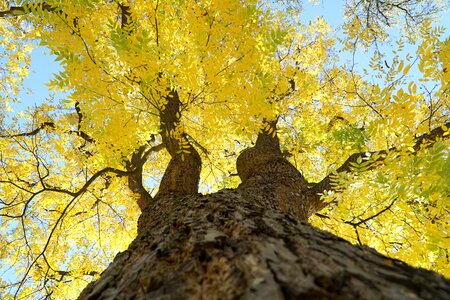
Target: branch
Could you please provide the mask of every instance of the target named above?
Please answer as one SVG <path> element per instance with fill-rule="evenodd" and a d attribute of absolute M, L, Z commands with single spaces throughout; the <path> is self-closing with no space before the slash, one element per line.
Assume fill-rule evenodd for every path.
<path fill-rule="evenodd" d="M 132 30 L 133 22 L 132 18 L 131 9 L 129 5 L 119 3 L 118 5 L 120 9 L 121 13 L 121 28 L 125 31 L 131 32 Z"/>
<path fill-rule="evenodd" d="M 45 253 L 58 226 L 63 220 L 70 208 L 81 195 L 86 192 L 90 185 L 94 183 L 97 178 L 107 173 L 113 173 L 119 176 L 127 176 L 134 175 L 138 170 L 125 171 L 109 167 L 107 167 L 96 172 L 87 180 L 81 188 L 74 192 L 69 190 L 63 189 L 56 187 L 50 187 L 44 184 L 42 189 L 36 192 L 31 192 L 32 194 L 25 204 L 21 215 L 15 217 L 21 218 L 22 227 L 24 232 L 25 243 L 29 245 L 26 236 L 26 228 L 24 222 L 25 213 L 32 200 L 38 195 L 44 192 L 53 192 L 60 193 L 72 196 L 72 199 L 69 201 L 52 227 L 41 251 L 31 262 L 25 271 L 21 281 L 20 282 L 14 296 L 16 298 L 19 292 L 26 280 L 31 270 L 37 263 L 39 258 L 45 256 Z M 154 146 L 157 148 L 160 146 Z"/>
<path fill-rule="evenodd" d="M 371 164 L 366 170 L 373 170 L 376 166 L 376 162 L 382 162 L 385 158 L 388 152 L 399 151 L 399 148 L 393 147 L 386 150 L 375 151 L 369 152 L 361 152 L 352 154 L 336 171 L 337 173 L 344 172 L 350 172 L 352 163 L 357 163 L 358 158 L 362 158 L 366 157 L 370 155 L 378 154 L 378 158 L 374 161 Z M 450 135 L 444 135 L 445 132 L 442 126 L 434 129 L 429 133 L 424 134 L 416 138 L 416 141 L 413 147 L 412 147 L 416 153 L 422 146 L 430 147 L 433 144 L 440 138 L 449 138 Z M 331 184 L 331 174 L 328 174 L 323 180 L 318 183 L 314 184 L 310 189 L 317 193 L 321 193 L 325 190 L 332 190 L 333 188 Z M 450 127 L 450 121 L 446 123 L 443 125 L 448 128 Z"/>
<path fill-rule="evenodd" d="M 11 138 L 29 136 L 33 136 L 38 134 L 39 132 L 47 127 L 55 128 L 55 123 L 53 122 L 43 122 L 40 126 L 33 130 L 32 131 L 18 134 L 6 135 L 0 135 L 0 138 Z"/>
<path fill-rule="evenodd" d="M 158 193 L 156 197 L 167 195 L 173 195 L 180 196 L 196 194 L 198 191 L 198 186 L 200 177 L 201 165 L 201 158 L 197 151 L 193 146 L 183 129 L 181 121 L 181 103 L 178 92 L 172 88 L 164 98 L 167 102 L 163 110 L 160 111 L 160 127 L 162 140 L 171 157 L 171 159 L 166 169 L 160 184 Z"/>
<path fill-rule="evenodd" d="M 29 132 L 14 134 L 4 134 L 0 135 L 0 138 L 6 138 L 27 137 L 34 136 L 38 134 L 39 132 L 47 127 L 54 129 L 56 128 L 56 124 L 53 122 L 43 122 L 43 123 L 33 130 Z M 85 140 L 86 142 L 93 143 L 94 139 L 86 133 L 81 130 L 81 124 L 83 119 L 83 115 L 81 111 L 81 109 L 78 102 L 76 102 L 75 105 L 75 109 L 78 117 L 77 126 L 77 130 L 71 130 L 65 131 L 69 133 L 74 133 L 78 136 Z"/>
<path fill-rule="evenodd" d="M 90 135 L 85 132 L 81 130 L 81 124 L 83 119 L 83 115 L 80 107 L 78 102 L 76 102 L 75 107 L 76 113 L 78 117 L 77 126 L 77 130 L 65 130 L 64 133 L 75 134 L 86 142 L 77 148 L 88 156 L 92 155 L 90 152 L 83 149 L 86 145 L 86 143 L 94 143 L 95 141 Z M 48 121 L 42 123 L 36 128 L 28 132 L 23 133 L 11 134 L 0 134 L 0 138 L 8 138 L 8 139 L 20 137 L 31 137 L 37 135 L 42 130 L 46 128 L 56 129 L 56 123 Z"/>
<path fill-rule="evenodd" d="M 71 208 L 79 197 L 88 190 L 91 185 L 100 177 L 108 173 L 112 173 L 118 176 L 134 176 L 140 172 L 140 168 L 134 166 L 126 171 L 109 167 L 100 170 L 95 173 L 77 190 L 70 190 L 48 185 L 41 180 L 41 182 L 43 188 L 36 192 L 28 191 L 31 195 L 25 203 L 21 214 L 16 216 L 2 215 L 13 218 L 19 218 L 22 226 L 25 242 L 31 253 L 31 249 L 28 243 L 26 226 L 24 222 L 24 218 L 27 210 L 31 202 L 40 194 L 47 192 L 54 192 L 68 195 L 72 198 L 66 205 L 55 222 L 52 226 L 48 236 L 45 241 L 41 251 L 34 258 L 30 258 L 30 264 L 26 269 L 21 279 L 15 292 L 15 297 L 18 295 L 29 275 L 33 267 L 38 265 L 38 260 L 42 257 L 45 261 L 45 254 L 55 233 L 56 228 L 61 224 Z M 149 149 L 145 148 L 144 151 L 140 151 L 139 162 L 141 166 L 152 152 L 162 149 L 162 145 L 157 145 Z M 61 275 L 61 279 L 66 275 L 80 274 L 93 276 L 97 274 L 95 271 L 87 271 L 83 273 L 77 273 L 74 271 L 60 271 L 52 269 L 53 271 Z M 13 181 L 3 182 L 4 183 L 8 183 L 16 186 Z M 43 180 L 47 175 L 43 177 L 39 175 Z M 51 266 L 47 263 L 49 267 Z"/>
<path fill-rule="evenodd" d="M 201 150 L 201 152 L 203 152 L 207 157 L 210 153 L 210 151 L 197 142 L 191 135 L 187 134 L 186 133 L 186 137 L 189 141 L 191 143 Z"/>
<path fill-rule="evenodd" d="M 110 168 L 101 171 L 93 175 L 92 181 L 88 182 L 86 187 L 82 188 L 81 193 L 85 191 L 90 183 L 94 181 L 99 176 L 101 176 L 105 173 L 110 171 L 119 175 L 128 177 L 128 186 L 133 192 L 139 194 L 138 204 L 142 210 L 149 203 L 152 198 L 148 192 L 144 187 L 142 183 L 142 178 L 143 166 L 151 153 L 159 151 L 163 149 L 165 145 L 161 144 L 151 147 L 147 144 L 138 148 L 132 155 L 131 160 L 125 160 L 126 171 L 122 171 Z M 89 135 L 81 130 L 83 119 L 83 115 L 79 103 L 75 102 L 75 110 L 78 118 L 76 130 L 67 130 L 66 133 L 75 134 L 86 142 L 77 149 L 84 152 L 88 155 L 93 155 L 83 149 L 87 143 L 93 143 L 96 141 Z M 36 135 L 42 130 L 48 127 L 55 128 L 56 126 L 54 122 L 45 122 L 32 131 L 23 133 L 6 135 L 0 135 L 0 138 L 28 137 Z M 49 191 L 63 193 L 76 197 L 80 193 L 66 190 L 50 185 L 44 182 L 45 177 L 39 176 L 42 185 L 45 191 Z M 154 137 L 147 142 L 149 143 L 154 141 Z M 30 186 L 32 184 L 26 183 Z"/>
<path fill-rule="evenodd" d="M 75 192 L 57 187 L 50 186 L 46 184 L 44 185 L 44 189 L 40 191 L 39 192 L 39 193 L 45 191 L 60 193 L 69 195 L 73 197 L 77 197 L 84 193 L 95 180 L 99 177 L 107 173 L 113 173 L 117 175 L 118 176 L 129 176 L 134 174 L 138 171 L 137 170 L 125 171 L 110 167 L 106 167 L 106 168 L 100 170 L 93 174 L 78 191 Z"/>
<path fill-rule="evenodd" d="M 0 17 L 4 18 L 7 17 L 12 16 L 16 16 L 24 14 L 25 12 L 23 7 L 13 7 L 15 6 L 11 7 L 7 10 L 3 11 L 0 11 Z"/>
<path fill-rule="evenodd" d="M 128 177 L 128 186 L 133 193 L 140 195 L 137 201 L 138 205 L 142 211 L 148 206 L 152 199 L 150 194 L 143 185 L 142 178 L 143 166 L 147 160 L 149 155 L 154 152 L 157 152 L 165 148 L 163 144 L 159 144 L 150 148 L 146 145 L 141 146 L 133 152 L 131 159 L 125 162 L 127 171 L 133 172 Z"/>
<path fill-rule="evenodd" d="M 75 133 L 80 137 L 84 139 L 86 142 L 90 142 L 90 143 L 94 142 L 94 139 L 87 134 L 85 132 L 81 131 L 81 124 L 83 119 L 83 115 L 81 111 L 81 109 L 78 102 L 75 103 L 75 108 L 78 118 L 77 127 L 77 131 L 73 132 Z"/>
<path fill-rule="evenodd" d="M 445 126 L 438 127 L 429 132 L 431 133 L 424 134 L 416 138 L 416 142 L 414 146 L 413 147 L 415 151 L 419 150 L 422 143 L 429 142 L 432 144 L 438 140 L 436 139 L 443 138 L 449 138 L 450 136 L 450 135 L 443 136 L 446 131 L 444 131 L 443 127 L 446 126 L 444 127 L 450 128 L 450 121 L 448 121 L 448 122 L 443 125 Z"/>
<path fill-rule="evenodd" d="M 60 281 L 62 280 L 64 276 L 78 275 L 89 276 L 95 276 L 100 274 L 100 272 L 92 270 L 93 271 L 77 270 L 71 270 L 67 271 L 63 270 L 52 270 L 56 273 L 62 276 L 61 277 L 58 281 Z"/>
<path fill-rule="evenodd" d="M 4 18 L 5 17 L 15 17 L 21 15 L 23 15 L 29 12 L 33 5 L 34 4 L 30 4 L 27 9 L 26 6 L 11 6 L 8 10 L 2 11 L 0 11 L 0 17 Z M 60 11 L 59 7 L 52 6 L 44 2 L 45 3 L 36 4 L 37 6 L 43 10 L 51 12 Z"/>
<path fill-rule="evenodd" d="M 395 203 L 397 199 L 398 198 L 394 198 L 390 204 L 375 214 L 370 216 L 363 220 L 357 221 L 359 222 L 348 221 L 344 221 L 344 223 L 348 224 L 354 227 L 357 227 L 377 217 L 385 212 L 391 208 Z"/>

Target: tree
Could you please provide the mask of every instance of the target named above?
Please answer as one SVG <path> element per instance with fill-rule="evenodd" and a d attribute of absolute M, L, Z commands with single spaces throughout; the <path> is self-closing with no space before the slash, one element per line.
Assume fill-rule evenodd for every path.
<path fill-rule="evenodd" d="M 73 299 L 92 280 L 79 299 L 167 297 L 218 298 L 248 297 L 336 299 L 344 298 L 445 299 L 450 295 L 450 281 L 438 274 L 409 266 L 400 261 L 448 275 L 449 194 L 449 86 L 450 42 L 441 38 L 445 29 L 432 26 L 435 14 L 443 8 L 438 1 L 348 1 L 346 8 L 347 22 L 343 27 L 345 35 L 336 37 L 322 17 L 307 25 L 301 24 L 300 5 L 293 1 L 156 1 L 23 1 L 15 5 L 3 0 L 0 15 L 2 80 L 0 220 L 1 242 L 0 267 L 17 273 L 0 280 L 2 298 L 24 298 Z M 6 112 L 18 96 L 29 65 L 29 52 L 37 42 L 51 50 L 63 68 L 48 85 L 56 93 L 62 93 L 62 100 L 47 99 L 39 106 L 10 117 Z M 336 49 L 353 53 L 360 49 L 375 50 L 366 71 L 340 61 Z M 386 27 L 404 24 L 421 29 L 417 32 L 404 32 L 392 53 L 383 52 L 380 46 L 388 37 Z M 417 54 L 403 53 L 406 41 L 417 44 Z M 106 271 L 100 274 L 118 251 L 122 251 Z M 322 230 L 324 229 L 349 240 L 352 244 Z M 383 256 L 363 244 L 374 248 L 387 256 Z M 205 194 L 198 194 L 199 185 Z"/>

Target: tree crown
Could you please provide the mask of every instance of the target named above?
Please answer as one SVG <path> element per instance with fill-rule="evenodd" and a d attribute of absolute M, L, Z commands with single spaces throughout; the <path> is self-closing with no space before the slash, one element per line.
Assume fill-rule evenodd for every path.
<path fill-rule="evenodd" d="M 449 188 L 450 184 L 449 127 L 450 42 L 444 36 L 445 28 L 434 26 L 435 16 L 444 5 L 438 1 L 346 1 L 342 33 L 337 33 L 320 17 L 307 24 L 302 23 L 301 6 L 295 1 L 223 0 L 193 1 L 21 1 L 16 5 L 0 0 L 0 48 L 4 58 L 0 59 L 0 164 L 0 229 L 1 234 L 0 269 L 14 279 L 0 279 L 0 295 L 22 297 L 33 295 L 71 298 L 135 237 L 139 198 L 153 199 L 170 160 L 178 157 L 185 162 L 196 152 L 202 162 L 200 188 L 204 193 L 239 185 L 235 162 L 240 152 L 251 146 L 260 132 L 279 138 L 282 154 L 304 175 L 311 190 L 327 204 L 325 209 L 311 218 L 310 222 L 357 243 L 366 244 L 409 263 L 439 271 L 448 276 Z M 46 46 L 63 68 L 47 85 L 58 97 L 42 100 L 42 104 L 11 116 L 7 112 L 20 95 L 30 62 L 30 50 L 37 45 Z M 369 63 L 363 68 L 355 64 L 355 52 L 365 48 Z M 389 28 L 405 27 L 397 40 L 389 35 Z M 411 44 L 418 51 L 406 54 L 405 44 Z M 346 61 L 339 53 L 348 53 L 354 60 Z M 391 51 L 381 46 L 387 41 L 393 44 Z M 277 119 L 276 129 L 269 124 Z"/>

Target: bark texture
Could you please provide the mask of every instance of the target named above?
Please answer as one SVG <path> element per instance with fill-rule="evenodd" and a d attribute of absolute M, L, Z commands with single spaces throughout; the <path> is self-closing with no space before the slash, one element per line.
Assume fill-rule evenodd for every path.
<path fill-rule="evenodd" d="M 242 182 L 239 188 L 253 200 L 258 197 L 260 202 L 265 203 L 265 207 L 272 207 L 281 209 L 284 212 L 291 214 L 300 220 L 306 220 L 316 212 L 323 208 L 326 204 L 320 201 L 320 198 L 317 193 L 309 188 L 308 183 L 301 173 L 284 157 L 281 151 L 279 140 L 276 134 L 276 120 L 265 122 L 265 129 L 260 132 L 254 147 L 249 148 L 243 151 L 239 156 L 236 163 L 237 170 Z"/>
<path fill-rule="evenodd" d="M 191 157 L 186 160 L 177 160 L 177 141 L 163 136 L 163 142 L 173 157 L 161 182 L 160 192 L 144 209 L 138 223 L 138 235 L 127 251 L 120 253 L 97 281 L 88 285 L 80 296 L 79 300 L 96 299 L 434 299 L 450 299 L 450 281 L 432 272 L 411 267 L 399 261 L 388 258 L 367 247 L 354 246 L 335 236 L 312 227 L 305 220 L 324 205 L 298 170 L 283 157 L 277 136 L 272 134 L 276 128 L 276 121 L 272 121 L 266 131 L 260 132 L 255 146 L 242 152 L 237 161 L 237 169 L 243 183 L 235 190 L 224 190 L 208 195 L 197 194 L 198 175 L 201 165 L 197 152 L 190 152 Z M 179 104 L 171 102 L 161 117 L 164 125 L 176 124 L 175 112 L 179 111 Z"/>
<path fill-rule="evenodd" d="M 139 234 L 127 251 L 120 253 L 97 281 L 88 285 L 78 299 L 88 299 L 450 299 L 450 282 L 435 273 L 409 266 L 399 261 L 388 258 L 367 247 L 354 246 L 335 236 L 312 227 L 305 222 L 297 221 L 290 215 L 275 207 L 267 208 L 258 197 L 251 199 L 248 193 L 238 190 L 223 190 L 211 195 L 195 195 L 180 197 L 164 197 L 154 202 L 145 209 L 139 220 Z"/>
<path fill-rule="evenodd" d="M 180 136 L 177 137 L 173 135 L 177 129 L 182 128 L 180 120 L 181 114 L 181 102 L 178 94 L 175 90 L 171 90 L 166 97 L 167 104 L 164 109 L 160 113 L 160 125 L 162 141 L 171 158 L 161 181 L 158 192 L 155 198 L 160 199 L 158 198 L 170 195 L 175 196 L 180 196 L 196 194 L 198 190 L 201 168 L 201 158 L 196 149 L 190 143 L 187 139 L 185 132 L 180 132 Z"/>

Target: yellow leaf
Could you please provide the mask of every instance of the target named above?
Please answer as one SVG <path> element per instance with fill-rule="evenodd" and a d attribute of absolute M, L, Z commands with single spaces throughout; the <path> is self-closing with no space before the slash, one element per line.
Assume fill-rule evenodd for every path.
<path fill-rule="evenodd" d="M 403 70 L 403 75 L 406 75 L 409 71 L 411 67 L 409 63 L 407 66 L 406 64 L 406 66 Z"/>
<path fill-rule="evenodd" d="M 397 69 L 397 72 L 399 72 L 403 69 L 404 65 L 404 61 L 402 60 L 401 60 Z"/>

